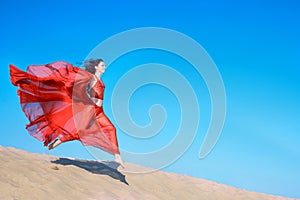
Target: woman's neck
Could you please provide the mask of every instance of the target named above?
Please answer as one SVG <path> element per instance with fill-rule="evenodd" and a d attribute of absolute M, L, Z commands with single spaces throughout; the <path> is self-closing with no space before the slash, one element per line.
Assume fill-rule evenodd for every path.
<path fill-rule="evenodd" d="M 102 73 L 100 72 L 96 72 L 95 74 L 96 78 L 97 76 L 100 80 L 101 78 Z"/>

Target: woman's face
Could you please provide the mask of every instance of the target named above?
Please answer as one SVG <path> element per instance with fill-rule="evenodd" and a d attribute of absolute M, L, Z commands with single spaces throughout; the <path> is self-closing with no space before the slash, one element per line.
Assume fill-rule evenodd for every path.
<path fill-rule="evenodd" d="M 105 72 L 106 68 L 106 66 L 104 62 L 102 61 L 97 65 L 95 66 L 96 72 L 98 72 L 102 74 Z"/>

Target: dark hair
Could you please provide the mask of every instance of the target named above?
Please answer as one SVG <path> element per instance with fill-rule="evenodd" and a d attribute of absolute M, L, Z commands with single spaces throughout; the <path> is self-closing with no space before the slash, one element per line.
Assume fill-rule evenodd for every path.
<path fill-rule="evenodd" d="M 91 73 L 91 74 L 95 74 L 96 71 L 95 66 L 97 66 L 100 62 L 104 62 L 103 59 L 89 59 L 84 61 L 83 62 L 83 63 L 85 70 Z"/>

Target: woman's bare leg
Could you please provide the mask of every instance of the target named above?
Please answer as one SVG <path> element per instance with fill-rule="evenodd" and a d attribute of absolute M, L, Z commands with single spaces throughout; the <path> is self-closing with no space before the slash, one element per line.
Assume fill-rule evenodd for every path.
<path fill-rule="evenodd" d="M 125 165 L 120 155 L 121 154 L 115 154 L 115 162 L 119 164 L 124 168 L 125 168 Z"/>
<path fill-rule="evenodd" d="M 62 143 L 60 139 L 56 139 L 55 141 L 48 146 L 49 151 L 50 150 L 56 147 Z"/>

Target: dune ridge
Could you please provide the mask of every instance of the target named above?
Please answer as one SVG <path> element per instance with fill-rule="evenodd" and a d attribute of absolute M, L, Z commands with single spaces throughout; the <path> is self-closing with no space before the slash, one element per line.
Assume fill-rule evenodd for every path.
<path fill-rule="evenodd" d="M 134 199 L 159 200 L 186 199 L 191 200 L 258 200 L 290 200 L 293 198 L 289 198 L 248 191 L 221 184 L 206 180 L 173 173 L 158 171 L 142 174 L 127 173 L 118 168 L 117 164 L 113 162 L 103 161 L 95 161 L 58 157 L 48 155 L 36 154 L 13 148 L 0 146 L 0 200 L 33 200 L 37 199 L 50 200 L 62 199 L 67 200 L 71 199 L 82 200 L 136 200 Z M 134 168 L 139 168 L 143 167 L 130 163 L 126 163 L 127 167 Z"/>

